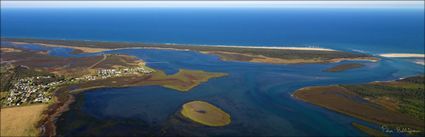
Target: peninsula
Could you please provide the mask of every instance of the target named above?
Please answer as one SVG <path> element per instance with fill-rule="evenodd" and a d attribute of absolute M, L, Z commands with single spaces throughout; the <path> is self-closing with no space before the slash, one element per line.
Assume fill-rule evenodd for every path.
<path fill-rule="evenodd" d="M 424 76 L 416 76 L 394 81 L 382 82 L 374 82 L 366 84 L 348 85 L 334 85 L 330 86 L 308 87 L 297 90 L 293 95 L 298 99 L 335 111 L 345 114 L 371 122 L 377 123 L 394 129 L 398 129 L 409 134 L 423 134 L 425 126 L 423 122 L 425 113 L 423 100 L 425 87 Z"/>
<path fill-rule="evenodd" d="M 329 63 L 338 62 L 346 60 L 359 60 L 378 61 L 378 58 L 362 53 L 358 53 L 346 52 L 323 48 L 277 47 L 259 47 L 247 46 L 249 47 L 241 46 L 211 46 L 203 45 L 201 46 L 177 44 L 155 44 L 141 43 L 119 42 L 107 42 L 87 41 L 65 40 L 55 40 L 33 39 L 11 38 L 2 38 L 1 41 L 6 42 L 12 42 L 18 45 L 31 43 L 36 44 L 40 44 L 50 46 L 74 48 L 76 53 L 89 52 L 96 52 L 108 50 L 130 48 L 139 48 L 162 49 L 187 50 L 197 51 L 203 53 L 216 55 L 220 57 L 220 59 L 227 61 L 239 61 L 276 64 L 300 64 L 323 63 Z"/>

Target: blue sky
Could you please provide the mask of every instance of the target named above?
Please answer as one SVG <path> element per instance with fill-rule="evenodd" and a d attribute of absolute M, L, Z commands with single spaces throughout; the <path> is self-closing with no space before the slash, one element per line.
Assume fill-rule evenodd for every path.
<path fill-rule="evenodd" d="M 274 8 L 272 7 L 283 8 L 281 7 L 288 8 L 422 8 L 423 10 L 424 5 L 424 1 L 1 1 L 1 8 L 132 8 L 155 7 L 159 7 L 163 8 L 172 7 L 174 8 L 179 7 L 224 7 L 267 7 Z"/>

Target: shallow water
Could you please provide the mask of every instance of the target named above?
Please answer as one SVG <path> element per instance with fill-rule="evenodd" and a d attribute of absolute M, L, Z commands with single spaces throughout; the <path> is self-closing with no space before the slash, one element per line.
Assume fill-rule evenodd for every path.
<path fill-rule="evenodd" d="M 225 77 L 211 79 L 185 93 L 157 86 L 132 87 L 120 88 L 103 88 L 86 91 L 79 96 L 77 103 L 71 105 L 71 111 L 66 112 L 58 121 L 58 134 L 67 136 L 72 135 L 202 135 L 309 135 L 335 135 L 339 136 L 346 135 L 356 136 L 365 135 L 350 125 L 352 122 L 365 123 L 372 127 L 379 126 L 320 108 L 295 99 L 291 96 L 292 92 L 301 87 L 318 85 L 363 83 L 375 81 L 391 80 L 424 73 L 424 67 L 401 59 L 383 59 L 376 63 L 364 61 L 346 61 L 338 63 L 325 64 L 279 65 L 256 63 L 222 61 L 216 56 L 187 51 L 141 49 L 126 49 L 107 51 L 102 53 L 115 53 L 132 55 L 147 61 L 147 65 L 156 69 L 163 70 L 170 74 L 176 73 L 180 69 L 189 69 L 228 73 L 229 75 Z M 214 104 L 230 114 L 232 118 L 232 123 L 225 127 L 213 128 L 201 126 L 180 118 L 178 114 L 181 105 L 192 100 L 202 100 Z M 323 69 L 347 62 L 365 63 L 366 67 L 336 73 L 322 72 Z M 48 48 L 51 54 L 58 56 L 85 56 L 96 55 L 100 53 L 75 55 L 67 53 L 73 50 L 61 48 Z M 28 45 L 24 47 L 36 50 L 44 49 L 36 45 Z"/>

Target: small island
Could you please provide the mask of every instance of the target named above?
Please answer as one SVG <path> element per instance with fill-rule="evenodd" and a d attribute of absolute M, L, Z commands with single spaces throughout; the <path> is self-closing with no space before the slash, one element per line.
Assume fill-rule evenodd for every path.
<path fill-rule="evenodd" d="M 347 64 L 342 64 L 326 69 L 322 71 L 327 72 L 340 72 L 353 69 L 360 68 L 364 67 L 366 65 L 355 63 L 349 63 Z"/>
<path fill-rule="evenodd" d="M 203 101 L 192 101 L 187 103 L 182 106 L 181 114 L 185 117 L 203 125 L 216 127 L 219 126 L 225 126 L 231 123 L 231 120 L 230 115 L 225 112 L 219 108 L 213 105 Z"/>
<path fill-rule="evenodd" d="M 405 78 L 400 80 L 383 82 L 374 82 L 366 84 L 348 85 L 334 85 L 328 86 L 308 87 L 297 90 L 293 95 L 298 99 L 335 111 L 371 122 L 387 126 L 396 129 L 404 129 L 399 132 L 404 132 L 410 134 L 423 134 L 425 126 L 423 122 L 425 114 L 425 106 L 423 101 L 425 86 L 424 76 L 415 76 L 413 77 Z"/>

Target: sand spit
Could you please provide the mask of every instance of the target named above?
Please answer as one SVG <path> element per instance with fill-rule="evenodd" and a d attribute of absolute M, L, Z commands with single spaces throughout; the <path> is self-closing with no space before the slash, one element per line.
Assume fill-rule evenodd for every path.
<path fill-rule="evenodd" d="M 48 47 L 54 47 L 71 48 L 77 50 L 79 50 L 85 53 L 92 53 L 101 52 L 109 50 L 110 50 L 112 49 L 103 48 L 99 48 L 83 47 L 71 46 L 59 45 L 51 44 L 37 43 L 33 43 L 36 44 Z M 19 42 L 11 42 L 18 45 L 26 44 L 30 44 L 31 43 Z"/>

